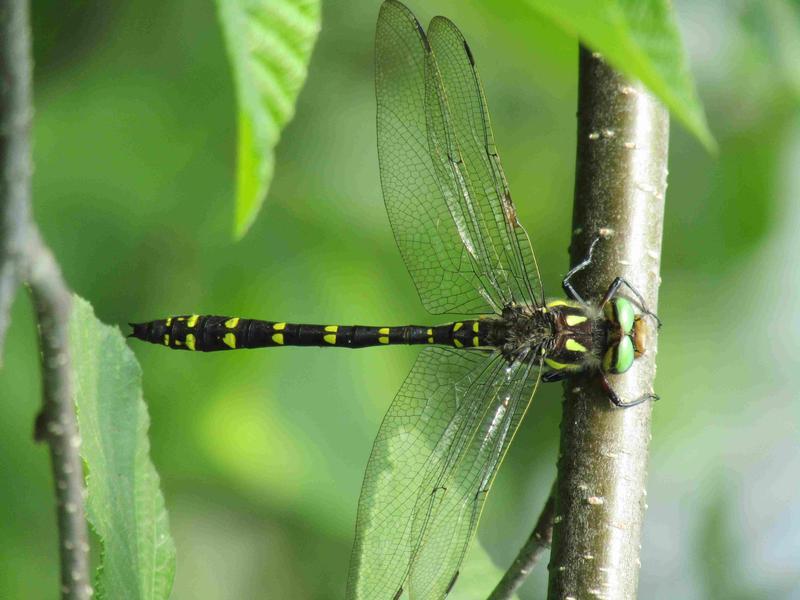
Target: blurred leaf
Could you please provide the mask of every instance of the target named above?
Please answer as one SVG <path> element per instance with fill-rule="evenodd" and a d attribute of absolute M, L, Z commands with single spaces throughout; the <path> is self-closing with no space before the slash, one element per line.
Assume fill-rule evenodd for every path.
<path fill-rule="evenodd" d="M 447 596 L 448 600 L 470 600 L 476 598 L 487 598 L 504 574 L 503 570 L 496 566 L 482 545 L 474 539 L 462 564 L 459 577 L 449 595 Z M 515 594 L 510 598 L 517 599 L 519 595 Z"/>
<path fill-rule="evenodd" d="M 752 34 L 770 61 L 777 67 L 779 75 L 784 79 L 794 95 L 800 99 L 800 3 L 783 0 L 760 0 L 749 2 L 743 15 L 743 23 Z"/>
<path fill-rule="evenodd" d="M 130 598 L 153 599 L 167 598 L 172 587 L 175 565 L 175 547 L 168 530 L 168 520 L 156 470 L 150 461 L 147 434 L 149 419 L 141 390 L 141 370 L 119 329 L 99 323 L 87 301 L 75 296 L 70 329 L 71 350 L 73 355 L 76 386 L 76 399 L 82 442 L 82 456 L 88 472 L 87 481 L 88 492 L 87 509 L 89 521 L 101 540 L 104 553 L 94 581 L 99 598 Z"/>
<path fill-rule="evenodd" d="M 234 227 L 237 238 L 243 236 L 252 224 L 266 196 L 274 171 L 274 149 L 279 139 L 281 130 L 293 116 L 295 101 L 305 79 L 310 55 L 320 27 L 320 0 L 217 0 L 218 11 L 234 75 L 238 107 L 237 189 Z"/>
<path fill-rule="evenodd" d="M 709 129 L 692 80 L 668 0 L 526 0 L 534 9 L 551 19 L 568 32 L 574 34 L 595 51 L 600 52 L 609 63 L 629 77 L 637 79 L 646 85 L 700 141 L 710 151 L 716 151 L 716 144 Z"/>
<path fill-rule="evenodd" d="M 668 258 L 670 263 L 688 271 L 709 273 L 739 267 L 739 263 L 766 241 L 780 222 L 781 208 L 780 173 L 792 131 L 791 124 L 797 108 L 782 101 L 770 103 L 761 115 L 752 115 L 736 123 L 734 130 L 721 128 L 720 151 L 718 160 L 702 159 L 681 162 L 682 175 L 671 187 L 673 214 L 667 217 L 671 243 L 682 251 Z M 681 156 L 677 145 L 673 150 L 673 156 Z M 705 179 L 705 185 L 698 185 Z"/>

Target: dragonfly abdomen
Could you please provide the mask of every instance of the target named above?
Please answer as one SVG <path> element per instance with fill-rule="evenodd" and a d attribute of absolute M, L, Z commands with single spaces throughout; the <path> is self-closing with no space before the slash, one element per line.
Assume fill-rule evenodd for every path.
<path fill-rule="evenodd" d="M 304 324 L 266 321 L 223 316 L 184 315 L 132 325 L 133 331 L 131 336 L 142 340 L 176 349 L 207 352 L 245 348 L 256 348 L 278 346 L 310 346 L 358 348 L 397 344 L 413 345 L 418 344 L 444 345 L 459 348 L 486 346 L 486 328 L 477 320 L 468 320 L 436 326 L 424 326 L 412 325 L 392 327 L 377 326 Z"/>

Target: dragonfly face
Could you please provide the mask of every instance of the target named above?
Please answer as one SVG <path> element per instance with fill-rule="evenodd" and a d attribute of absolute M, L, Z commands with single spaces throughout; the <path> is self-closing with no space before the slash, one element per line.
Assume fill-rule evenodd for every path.
<path fill-rule="evenodd" d="M 381 6 L 376 33 L 376 85 L 378 153 L 384 202 L 398 247 L 425 308 L 432 314 L 470 315 L 468 319 L 438 325 L 372 326 L 292 323 L 194 314 L 133 325 L 133 337 L 175 349 L 206 352 L 268 347 L 309 346 L 351 348 L 413 344 L 426 346 L 391 404 L 376 438 L 363 480 L 346 598 L 383 600 L 407 591 L 411 599 L 441 599 L 452 587 L 498 469 L 541 380 L 556 381 L 575 371 L 593 371 L 599 376 L 613 404 L 629 407 L 653 396 L 626 402 L 617 397 L 605 375 L 626 372 L 644 349 L 644 322 L 616 291 L 625 284 L 648 315 L 636 290 L 618 277 L 597 305 L 583 300 L 570 283 L 571 276 L 591 263 L 591 256 L 568 273 L 562 283 L 569 300 L 546 303 L 537 265 L 527 232 L 518 219 L 494 140 L 486 100 L 472 53 L 456 25 L 442 17 L 434 17 L 426 31 L 407 8 L 396 0 L 386 0 Z"/>
<path fill-rule="evenodd" d="M 568 300 L 551 301 L 540 313 L 550 326 L 549 338 L 540 346 L 546 365 L 556 372 L 570 372 L 600 370 L 604 373 L 621 374 L 630 369 L 634 360 L 645 353 L 646 326 L 642 316 L 636 314 L 631 302 L 624 297 L 615 297 L 600 308 L 580 302 Z M 549 380 L 556 380 L 552 375 Z"/>
<path fill-rule="evenodd" d="M 604 314 L 608 324 L 608 347 L 604 354 L 602 362 L 602 370 L 607 373 L 620 374 L 630 369 L 635 359 L 643 355 L 646 350 L 646 327 L 642 315 L 636 315 L 632 303 L 624 297 L 617 297 L 608 302 L 604 308 Z"/>

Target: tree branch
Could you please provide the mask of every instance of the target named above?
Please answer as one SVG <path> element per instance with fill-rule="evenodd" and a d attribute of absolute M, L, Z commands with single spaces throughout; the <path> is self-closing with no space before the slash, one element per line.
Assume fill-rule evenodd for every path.
<path fill-rule="evenodd" d="M 0 205 L 3 241 L 0 262 L 0 350 L 8 326 L 10 306 L 18 283 L 22 279 L 28 284 L 36 311 L 42 361 L 43 407 L 36 421 L 35 438 L 49 444 L 55 486 L 61 569 L 61 597 L 66 600 L 88 600 L 92 592 L 89 582 L 89 556 L 88 533 L 84 512 L 84 484 L 80 454 L 80 440 L 74 405 L 74 387 L 68 341 L 68 328 L 71 306 L 71 295 L 53 255 L 44 243 L 31 217 L 31 180 L 32 168 L 30 130 L 33 112 L 32 95 L 32 67 L 28 0 L 0 0 L 0 173 Z"/>
<path fill-rule="evenodd" d="M 43 406 L 36 420 L 34 436 L 37 441 L 46 441 L 50 448 L 52 471 L 55 484 L 56 505 L 60 547 L 61 595 L 64 600 L 88 600 L 92 594 L 90 583 L 88 531 L 84 508 L 85 491 L 80 452 L 80 439 L 74 402 L 74 385 L 68 335 L 71 306 L 71 295 L 50 250 L 45 245 L 35 227 L 31 227 L 27 244 L 25 278 L 28 283 L 36 312 L 42 361 L 43 393 Z"/>
<path fill-rule="evenodd" d="M 638 289 L 650 309 L 656 311 L 666 181 L 669 119 L 667 111 L 639 84 L 626 81 L 597 55 L 582 47 L 580 51 L 577 166 L 571 251 L 572 266 L 585 257 L 592 239 L 601 236 L 592 266 L 578 276 L 577 288 L 591 298 L 599 298 L 616 276 L 622 276 Z M 613 408 L 594 374 L 567 381 L 562 421 L 553 541 L 551 556 L 548 598 L 635 598 L 638 583 L 640 535 L 645 507 L 645 483 L 652 401 L 627 409 Z M 656 349 L 655 328 L 651 327 L 647 351 L 625 375 L 610 376 L 611 384 L 625 402 L 652 392 Z"/>
<path fill-rule="evenodd" d="M 23 250 L 26 225 L 30 222 L 30 181 L 32 168 L 29 130 L 32 118 L 30 41 L 26 3 L 13 0 L 1 0 L 0 5 L 0 168 L 2 172 L 0 186 L 0 239 L 2 243 L 0 262 L 0 364 L 2 359 L 5 338 L 10 319 L 10 311 L 20 276 L 20 260 Z"/>
<path fill-rule="evenodd" d="M 529 538 L 523 546 L 509 568 L 488 598 L 488 600 L 505 600 L 512 597 L 532 571 L 542 555 L 550 546 L 552 538 L 553 519 L 555 510 L 555 481 L 552 489 Z"/>

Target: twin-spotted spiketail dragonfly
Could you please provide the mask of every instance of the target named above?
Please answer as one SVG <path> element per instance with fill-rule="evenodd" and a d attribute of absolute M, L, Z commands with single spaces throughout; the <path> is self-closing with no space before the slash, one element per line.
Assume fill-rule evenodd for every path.
<path fill-rule="evenodd" d="M 391 405 L 378 432 L 363 481 L 346 598 L 389 600 L 407 590 L 411 599 L 443 598 L 453 585 L 497 470 L 541 380 L 555 382 L 576 371 L 592 371 L 602 380 L 614 405 L 633 406 L 654 396 L 622 401 L 610 385 L 606 375 L 625 372 L 645 349 L 645 315 L 649 315 L 639 295 L 622 278 L 614 280 L 599 303 L 585 302 L 570 282 L 571 275 L 590 264 L 591 254 L 563 279 L 567 299 L 546 302 L 528 235 L 518 220 L 494 142 L 485 98 L 470 48 L 455 25 L 444 17 L 434 17 L 426 32 L 404 4 L 388 0 L 381 6 L 376 35 L 376 77 L 378 153 L 384 200 L 395 239 L 425 308 L 432 314 L 472 315 L 469 319 L 435 325 L 377 326 L 290 323 L 225 316 L 185 315 L 133 325 L 133 337 L 175 349 L 203 352 L 281 346 L 317 346 L 325 348 L 357 348 L 409 344 L 425 346 Z M 638 313 L 632 301 L 616 294 L 625 285 L 637 299 Z"/>

